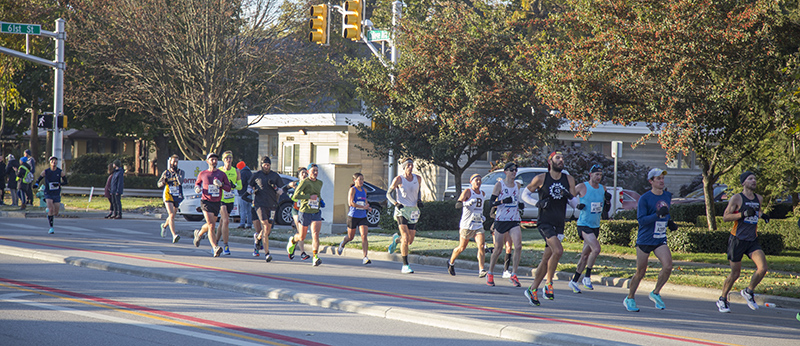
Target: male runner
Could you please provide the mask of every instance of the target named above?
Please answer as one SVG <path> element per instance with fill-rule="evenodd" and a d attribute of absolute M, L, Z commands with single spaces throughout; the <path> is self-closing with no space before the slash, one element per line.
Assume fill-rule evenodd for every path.
<path fill-rule="evenodd" d="M 225 173 L 232 186 L 232 190 L 223 192 L 223 196 L 221 200 L 220 221 L 219 231 L 221 234 L 224 245 L 223 246 L 223 255 L 231 255 L 228 244 L 229 238 L 230 215 L 233 210 L 236 196 L 234 190 L 238 189 L 242 184 L 240 177 L 239 170 L 235 167 L 232 166 L 233 157 L 231 151 L 225 151 L 222 155 L 223 167 L 219 170 Z"/>
<path fill-rule="evenodd" d="M 41 173 L 36 183 L 39 184 L 42 179 L 45 179 L 44 192 L 44 197 L 47 204 L 47 216 L 50 227 L 48 233 L 50 234 L 54 234 L 53 222 L 54 222 L 54 217 L 58 215 L 59 211 L 61 196 L 61 184 L 67 184 L 67 179 L 64 172 L 59 168 L 57 166 L 58 157 L 52 156 L 49 159 L 50 167 Z"/>
<path fill-rule="evenodd" d="M 252 175 L 249 184 L 253 191 L 253 204 L 258 220 L 254 220 L 254 225 L 257 221 L 260 225 L 260 242 L 258 242 L 259 235 L 255 235 L 256 241 L 256 249 L 260 248 L 261 243 L 265 252 L 265 262 L 271 262 L 272 258 L 269 248 L 269 234 L 270 234 L 278 204 L 278 198 L 284 192 L 281 188 L 283 185 L 283 181 L 279 174 L 271 170 L 271 159 L 267 156 L 263 156 L 260 161 L 262 169 Z M 254 252 L 254 256 L 257 256 L 257 252 Z"/>
<path fill-rule="evenodd" d="M 458 246 L 454 248 L 448 264 L 448 271 L 450 275 L 455 275 L 454 263 L 459 254 L 465 250 L 471 238 L 475 239 L 478 249 L 477 253 L 479 269 L 479 279 L 488 274 L 484 268 L 485 250 L 485 239 L 483 227 L 484 218 L 483 211 L 485 200 L 484 192 L 480 190 L 482 178 L 479 174 L 473 174 L 470 178 L 471 188 L 464 190 L 458 200 L 455 206 L 462 209 L 462 214 L 459 226 L 460 241 Z"/>
<path fill-rule="evenodd" d="M 582 293 L 577 283 L 582 273 L 585 268 L 586 273 L 583 279 L 583 284 L 586 289 L 593 290 L 591 279 L 592 267 L 601 249 L 598 239 L 601 216 L 604 210 L 605 196 L 605 187 L 599 183 L 603 177 L 602 169 L 600 165 L 593 165 L 590 169 L 590 174 L 589 181 L 578 185 L 576 188 L 580 203 L 576 206 L 580 211 L 579 217 L 577 221 L 577 226 L 578 234 L 584 242 L 584 247 L 577 265 L 575 274 L 569 284 L 574 293 Z"/>
<path fill-rule="evenodd" d="M 296 243 L 303 241 L 310 226 L 312 234 L 312 249 L 313 253 L 312 266 L 319 266 L 322 262 L 318 255 L 319 241 L 319 234 L 321 227 L 321 213 L 320 208 L 324 207 L 324 203 L 321 197 L 322 181 L 317 179 L 319 172 L 318 166 L 314 163 L 310 163 L 307 168 L 309 177 L 300 181 L 295 190 L 291 200 L 300 201 L 300 207 L 298 215 L 298 219 L 301 227 L 296 234 L 289 238 L 287 245 L 287 251 L 291 260 L 294 256 Z"/>
<path fill-rule="evenodd" d="M 521 230 L 520 225 L 521 219 L 519 211 L 524 205 L 520 199 L 520 191 L 521 185 L 515 179 L 518 166 L 513 162 L 509 162 L 504 167 L 505 179 L 497 181 L 494 187 L 490 201 L 493 207 L 496 207 L 495 216 L 495 220 L 493 224 L 494 231 L 492 235 L 495 248 L 490 257 L 489 269 L 487 276 L 487 285 L 491 286 L 495 286 L 493 278 L 495 264 L 505 245 L 506 241 L 506 237 L 510 237 L 514 250 L 512 261 L 512 271 L 509 280 L 514 287 L 520 287 L 521 285 L 516 274 L 521 256 Z"/>
<path fill-rule="evenodd" d="M 757 227 L 759 215 L 768 223 L 770 218 L 759 210 L 763 200 L 761 196 L 755 193 L 757 182 L 755 174 L 749 171 L 745 171 L 740 176 L 740 182 L 743 187 L 743 192 L 732 196 L 724 212 L 723 220 L 727 222 L 734 222 L 728 242 L 727 256 L 731 267 L 731 272 L 727 277 L 723 285 L 722 294 L 717 302 L 718 310 L 725 313 L 730 312 L 730 307 L 727 300 L 728 294 L 739 277 L 742 265 L 741 260 L 745 254 L 756 264 L 756 270 L 751 277 L 750 284 L 739 293 L 746 299 L 749 309 L 757 310 L 758 306 L 754 299 L 754 290 L 766 274 L 768 269 L 765 255 L 758 240 Z"/>
<path fill-rule="evenodd" d="M 421 176 L 412 173 L 414 164 L 412 159 L 408 158 L 402 163 L 403 174 L 394 178 L 386 194 L 388 201 L 395 206 L 394 217 L 398 224 L 399 234 L 394 234 L 391 242 L 388 248 L 388 253 L 394 253 L 399 239 L 401 255 L 403 260 L 403 265 L 400 272 L 406 274 L 414 273 L 408 262 L 409 247 L 414 241 L 416 229 L 416 225 L 420 216 L 420 210 L 423 206 L 420 196 L 420 192 Z M 396 193 L 397 198 L 392 197 L 392 193 Z"/>
<path fill-rule="evenodd" d="M 676 231 L 677 227 L 670 219 L 669 210 L 672 194 L 664 189 L 664 176 L 667 172 L 657 168 L 652 168 L 648 174 L 648 180 L 651 185 L 651 190 L 642 195 L 638 201 L 637 214 L 639 226 L 636 244 L 637 256 L 637 269 L 631 281 L 628 295 L 624 300 L 624 305 L 628 311 L 635 312 L 639 311 L 635 301 L 634 296 L 642 279 L 645 275 L 648 265 L 648 259 L 651 252 L 655 254 L 662 266 L 654 289 L 649 295 L 650 300 L 654 302 L 657 309 L 665 309 L 665 305 L 660 295 L 660 291 L 667 281 L 671 274 L 673 264 L 670 250 L 667 245 L 667 228 Z"/>
<path fill-rule="evenodd" d="M 215 225 L 220 211 L 222 194 L 220 190 L 227 191 L 231 191 L 231 185 L 228 180 L 227 175 L 217 169 L 218 155 L 214 153 L 208 153 L 206 161 L 209 167 L 208 169 L 200 172 L 197 177 L 195 185 L 195 193 L 201 193 L 201 208 L 205 217 L 206 222 L 200 230 L 195 230 L 193 244 L 198 247 L 202 236 L 207 233 L 213 252 L 213 257 L 218 257 L 222 253 L 223 249 L 217 245 L 218 239 L 215 230 Z"/>
<path fill-rule="evenodd" d="M 525 202 L 536 205 L 539 210 L 538 219 L 538 229 L 546 243 L 541 262 L 537 268 L 535 274 L 534 282 L 524 293 L 530 304 L 536 306 L 540 305 L 537 293 L 539 285 L 547 275 L 547 281 L 544 288 L 544 294 L 547 299 L 554 300 L 552 282 L 559 261 L 563 253 L 562 241 L 564 237 L 565 218 L 567 202 L 576 207 L 578 199 L 573 197 L 576 193 L 574 177 L 562 172 L 564 165 L 563 153 L 555 151 L 548 156 L 548 172 L 537 175 L 523 192 L 522 197 Z M 538 200 L 533 197 L 532 193 L 538 189 Z"/>
<path fill-rule="evenodd" d="M 182 185 L 185 177 L 185 172 L 178 168 L 179 155 L 172 155 L 168 160 L 167 169 L 163 171 L 157 183 L 158 188 L 164 188 L 163 195 L 164 204 L 168 214 L 166 222 L 161 224 L 161 237 L 164 238 L 166 233 L 166 228 L 169 227 L 172 237 L 172 242 L 177 243 L 181 236 L 175 232 L 174 220 L 180 204 L 184 198 Z"/>

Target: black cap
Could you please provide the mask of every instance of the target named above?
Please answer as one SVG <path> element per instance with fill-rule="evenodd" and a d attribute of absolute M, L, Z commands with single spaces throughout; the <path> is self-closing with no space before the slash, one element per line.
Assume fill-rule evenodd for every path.
<path fill-rule="evenodd" d="M 271 164 L 271 159 L 267 156 L 263 156 L 261 159 L 261 164 Z"/>
<path fill-rule="evenodd" d="M 508 162 L 504 167 L 504 169 L 502 170 L 506 171 L 513 167 L 515 168 L 517 167 L 516 163 L 512 162 Z"/>
<path fill-rule="evenodd" d="M 740 176 L 740 183 L 742 183 L 743 184 L 746 179 L 751 175 L 755 175 L 753 172 L 749 171 L 744 171 Z"/>
<path fill-rule="evenodd" d="M 206 160 L 207 160 L 213 157 L 219 159 L 219 156 L 215 153 L 212 152 L 212 153 L 207 154 Z"/>
<path fill-rule="evenodd" d="M 590 169 L 590 173 L 601 172 L 602 172 L 602 166 L 598 165 L 600 164 L 594 164 Z"/>

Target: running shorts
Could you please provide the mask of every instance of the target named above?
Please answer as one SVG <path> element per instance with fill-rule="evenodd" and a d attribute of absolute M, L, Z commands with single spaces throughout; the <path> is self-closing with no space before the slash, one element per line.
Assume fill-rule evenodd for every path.
<path fill-rule="evenodd" d="M 762 249 L 758 240 L 748 241 L 742 240 L 737 237 L 730 234 L 728 243 L 727 256 L 728 260 L 732 262 L 740 262 L 745 254 L 752 259 L 751 254 L 756 251 Z"/>

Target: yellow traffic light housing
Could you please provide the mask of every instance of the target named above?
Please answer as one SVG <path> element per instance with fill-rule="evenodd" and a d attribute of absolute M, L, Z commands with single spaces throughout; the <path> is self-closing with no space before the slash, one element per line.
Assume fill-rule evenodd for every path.
<path fill-rule="evenodd" d="M 330 8 L 325 4 L 321 4 L 319 5 L 312 5 L 310 12 L 311 18 L 309 21 L 309 26 L 311 30 L 309 36 L 309 41 L 322 45 L 329 45 L 329 20 Z"/>
<path fill-rule="evenodd" d="M 343 38 L 350 39 L 354 41 L 358 41 L 361 39 L 362 29 L 362 22 L 364 11 L 364 0 L 348 0 L 343 3 L 344 12 L 343 21 L 343 29 L 342 34 Z"/>

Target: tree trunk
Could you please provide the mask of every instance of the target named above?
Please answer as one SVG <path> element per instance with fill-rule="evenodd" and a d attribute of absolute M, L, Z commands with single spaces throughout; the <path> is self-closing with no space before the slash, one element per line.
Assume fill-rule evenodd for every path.
<path fill-rule="evenodd" d="M 34 159 L 39 159 L 39 150 L 38 127 L 38 114 L 36 108 L 32 105 L 31 109 L 31 113 L 30 134 L 29 148 L 32 152 Z M 36 167 L 31 167 L 34 169 Z"/>
<path fill-rule="evenodd" d="M 456 200 L 461 196 L 462 190 L 462 175 L 464 171 L 464 168 L 457 166 L 459 165 L 454 165 L 453 167 L 453 171 L 450 173 L 453 173 L 456 192 L 455 196 Z"/>
<path fill-rule="evenodd" d="M 168 152 L 168 142 L 166 136 L 162 134 L 163 135 L 155 135 L 154 139 L 156 150 L 156 169 L 154 172 L 155 176 L 159 176 L 161 172 L 167 169 L 167 161 L 170 155 Z"/>
<path fill-rule="evenodd" d="M 702 173 L 703 177 L 703 186 L 706 212 L 708 229 L 711 230 L 715 230 L 717 229 L 715 212 L 715 208 L 713 192 L 713 185 L 717 179 L 709 174 L 708 170 L 705 166 Z"/>

